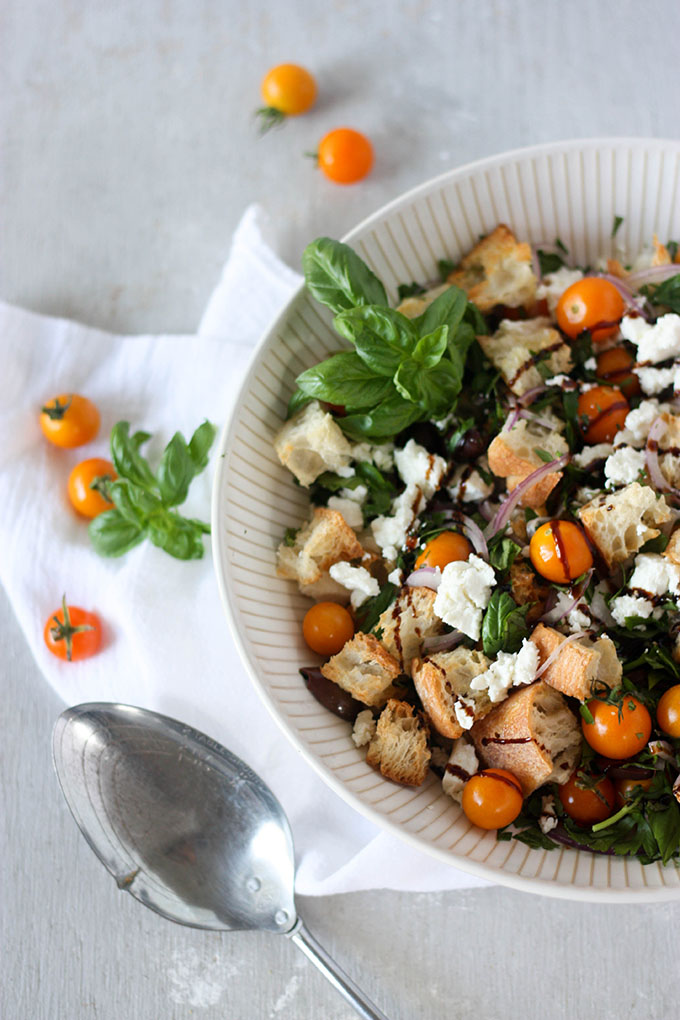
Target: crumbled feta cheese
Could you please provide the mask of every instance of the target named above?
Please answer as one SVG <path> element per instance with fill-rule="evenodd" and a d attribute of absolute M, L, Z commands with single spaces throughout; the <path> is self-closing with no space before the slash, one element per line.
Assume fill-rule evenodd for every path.
<path fill-rule="evenodd" d="M 355 462 L 367 462 L 372 463 L 381 470 L 388 471 L 393 467 L 394 463 L 393 455 L 394 445 L 390 443 L 375 445 L 368 443 L 360 443 L 352 445 L 352 457 Z"/>
<path fill-rule="evenodd" d="M 548 387 L 553 386 L 562 387 L 566 384 L 570 386 L 573 382 L 569 376 L 565 374 L 559 374 L 545 380 L 545 385 Z"/>
<path fill-rule="evenodd" d="M 489 669 L 470 680 L 470 688 L 474 690 L 487 691 L 490 700 L 495 703 L 504 700 L 507 696 L 510 687 L 529 684 L 533 681 L 539 664 L 538 648 L 530 641 L 525 638 L 518 653 L 499 652 L 495 661 L 491 663 Z"/>
<path fill-rule="evenodd" d="M 352 733 L 352 738 L 356 746 L 360 747 L 369 743 L 375 734 L 377 723 L 370 708 L 358 713 L 355 720 Z"/>
<path fill-rule="evenodd" d="M 471 729 L 474 722 L 474 712 L 475 704 L 473 700 L 461 695 L 457 695 L 454 705 L 454 713 L 457 721 L 462 729 Z"/>
<path fill-rule="evenodd" d="M 353 607 L 357 608 L 363 604 L 367 598 L 379 595 L 380 587 L 377 580 L 371 576 L 367 569 L 363 567 L 354 567 L 343 560 L 330 566 L 329 571 L 331 578 L 351 592 L 350 600 Z"/>
<path fill-rule="evenodd" d="M 614 620 L 608 605 L 607 599 L 611 592 L 607 581 L 601 581 L 596 586 L 593 592 L 590 605 L 591 610 L 595 617 L 606 625 L 610 626 L 614 624 Z"/>
<path fill-rule="evenodd" d="M 558 823 L 558 819 L 556 815 L 555 806 L 555 800 L 553 794 L 549 794 L 542 797 L 541 808 L 541 813 L 538 820 L 539 827 L 545 836 L 556 827 Z"/>
<path fill-rule="evenodd" d="M 479 640 L 483 610 L 487 607 L 496 579 L 494 569 L 481 558 L 472 554 L 467 561 L 457 561 L 447 564 L 444 569 L 433 607 L 434 613 L 446 623 L 455 628 L 474 640 Z"/>
<path fill-rule="evenodd" d="M 411 438 L 404 448 L 395 450 L 394 457 L 398 472 L 407 486 L 417 486 L 424 494 L 427 499 L 431 499 L 441 482 L 447 467 L 446 461 L 438 455 L 430 453 Z"/>
<path fill-rule="evenodd" d="M 672 385 L 675 389 L 679 388 L 680 378 L 680 367 L 677 363 L 672 366 L 664 368 L 644 367 L 635 368 L 634 372 L 639 378 L 642 391 L 648 395 L 654 395 L 660 393 Z"/>
<path fill-rule="evenodd" d="M 342 466 L 337 469 L 335 473 L 340 477 L 345 478 L 349 478 L 354 477 L 356 473 L 355 468 L 350 465 L 346 466 Z"/>
<path fill-rule="evenodd" d="M 604 468 L 604 473 L 607 480 L 607 487 L 612 488 L 618 485 L 626 485 L 639 479 L 639 475 L 645 471 L 645 454 L 643 450 L 637 450 L 629 446 L 620 446 L 607 458 Z"/>
<path fill-rule="evenodd" d="M 614 599 L 611 604 L 611 611 L 615 622 L 624 627 L 626 618 L 634 616 L 647 619 L 653 614 L 655 608 L 653 603 L 646 598 L 623 595 Z"/>
<path fill-rule="evenodd" d="M 337 511 L 341 514 L 348 525 L 355 530 L 363 527 L 363 516 L 360 505 L 356 502 L 352 500 L 338 496 L 331 496 L 328 501 L 328 508 Z"/>
<path fill-rule="evenodd" d="M 581 468 L 585 469 L 598 460 L 602 460 L 610 456 L 613 451 L 613 446 L 609 443 L 601 443 L 591 446 L 586 446 L 580 451 L 572 456 L 572 462 Z"/>
<path fill-rule="evenodd" d="M 669 599 L 680 594 L 680 568 L 659 554 L 651 553 L 640 553 L 635 560 L 635 568 L 628 582 L 627 590 L 630 594 L 621 595 L 613 600 L 610 607 L 615 621 L 621 625 L 625 625 L 625 618 L 632 616 L 639 616 L 645 619 L 652 617 L 659 618 L 664 610 L 654 604 L 655 598 L 665 596 Z"/>
<path fill-rule="evenodd" d="M 597 362 L 594 356 L 587 359 L 584 363 L 584 369 L 587 371 L 596 371 L 597 367 Z"/>
<path fill-rule="evenodd" d="M 583 272 L 578 269 L 572 269 L 568 267 L 561 267 L 555 271 L 544 276 L 537 288 L 536 293 L 537 300 L 546 300 L 550 311 L 554 315 L 559 299 L 566 289 L 583 278 Z"/>
<path fill-rule="evenodd" d="M 446 770 L 442 780 L 442 788 L 444 793 L 450 796 L 460 804 L 464 786 L 468 779 L 478 771 L 479 762 L 473 745 L 463 736 L 453 742 Z"/>
<path fill-rule="evenodd" d="M 658 401 L 654 399 L 641 401 L 638 407 L 628 413 L 624 422 L 624 430 L 616 435 L 613 445 L 618 446 L 625 442 L 629 445 L 641 447 L 646 443 L 647 436 L 653 423 L 660 413 L 662 408 Z"/>
<path fill-rule="evenodd" d="M 551 614 L 551 618 L 562 625 L 566 625 L 572 633 L 589 629 L 592 625 L 592 621 L 588 611 L 587 603 L 582 599 L 575 603 L 567 613 L 568 607 L 574 602 L 574 596 L 566 591 L 558 590 L 557 600 Z"/>
<path fill-rule="evenodd" d="M 403 572 L 400 567 L 396 567 L 392 572 L 388 574 L 387 581 L 399 587 L 402 585 L 403 576 Z"/>
<path fill-rule="evenodd" d="M 647 323 L 641 316 L 631 317 L 625 316 L 621 323 L 621 332 L 624 338 L 637 346 L 637 361 L 655 364 L 671 358 L 680 357 L 680 316 L 674 313 L 669 313 L 662 316 L 653 324 Z"/>
<path fill-rule="evenodd" d="M 467 465 L 459 465 L 454 472 L 448 492 L 452 500 L 466 502 L 478 502 L 485 499 L 493 493 L 493 485 L 486 482 L 477 470 L 472 469 Z"/>
<path fill-rule="evenodd" d="M 392 503 L 390 515 L 377 517 L 371 523 L 371 527 L 375 540 L 381 548 L 384 559 L 391 563 L 396 559 L 398 552 L 405 544 L 408 532 L 411 527 L 416 525 L 417 516 L 426 503 L 426 499 L 421 489 L 414 485 L 410 485 Z"/>

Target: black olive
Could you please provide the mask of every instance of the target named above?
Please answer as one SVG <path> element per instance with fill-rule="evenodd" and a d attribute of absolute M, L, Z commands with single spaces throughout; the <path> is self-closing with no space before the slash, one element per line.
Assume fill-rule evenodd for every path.
<path fill-rule="evenodd" d="M 353 722 L 360 711 L 365 710 L 367 706 L 353 697 L 334 682 L 323 675 L 317 666 L 299 669 L 309 691 L 320 704 L 329 711 L 343 719 Z"/>
<path fill-rule="evenodd" d="M 454 452 L 454 456 L 457 461 L 462 461 L 469 462 L 477 460 L 486 450 L 486 440 L 478 428 L 471 428 L 463 435 L 456 445 Z"/>

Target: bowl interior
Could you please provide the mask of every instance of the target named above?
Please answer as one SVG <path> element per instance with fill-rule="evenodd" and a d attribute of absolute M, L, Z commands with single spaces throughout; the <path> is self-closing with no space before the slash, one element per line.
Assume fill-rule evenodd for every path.
<path fill-rule="evenodd" d="M 502 842 L 470 825 L 433 774 L 419 789 L 397 787 L 376 773 L 350 739 L 348 725 L 321 707 L 307 691 L 297 669 L 315 660 L 301 638 L 300 621 L 309 604 L 293 583 L 275 577 L 275 551 L 287 527 L 298 527 L 308 514 L 307 497 L 277 460 L 271 439 L 282 423 L 296 375 L 343 344 L 330 327 L 330 314 L 303 291 L 296 294 L 260 345 L 225 433 L 215 484 L 213 530 L 218 580 L 235 638 L 254 683 L 286 734 L 337 792 L 376 823 L 455 866 L 525 890 L 573 898 L 629 900 L 680 898 L 680 869 L 573 851 L 531 849 L 516 841 Z M 574 265 L 594 264 L 601 256 L 639 253 L 657 234 L 662 241 L 680 237 L 679 175 L 680 142 L 611 139 L 552 144 L 498 156 L 447 173 L 392 202 L 345 237 L 383 281 L 393 301 L 400 283 L 438 279 L 438 259 L 457 260 L 501 221 L 508 224 L 519 238 L 540 246 L 561 238 Z M 614 239 L 611 230 L 616 215 L 624 219 Z"/>

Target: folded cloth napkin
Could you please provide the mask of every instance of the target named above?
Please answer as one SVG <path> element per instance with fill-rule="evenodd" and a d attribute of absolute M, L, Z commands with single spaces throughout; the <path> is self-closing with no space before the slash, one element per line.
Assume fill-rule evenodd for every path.
<path fill-rule="evenodd" d="M 487 884 L 443 864 L 377 829 L 330 791 L 285 738 L 251 686 L 232 641 L 220 602 L 208 545 L 202 561 L 179 562 L 146 542 L 119 559 L 100 559 L 90 547 L 86 523 L 76 517 L 66 498 L 66 479 L 71 468 L 85 457 L 108 456 L 107 436 L 118 419 L 154 435 L 145 451 L 152 462 L 177 428 L 187 437 L 205 417 L 219 425 L 227 416 L 258 338 L 300 282 L 300 277 L 279 261 L 263 239 L 261 210 L 249 207 L 234 237 L 231 253 L 195 336 L 118 336 L 0 304 L 0 334 L 4 368 L 0 376 L 0 418 L 4 442 L 0 450 L 0 575 L 36 661 L 49 683 L 69 706 L 85 701 L 118 701 L 164 712 L 203 730 L 247 761 L 272 787 L 289 817 L 296 845 L 298 893 L 312 895 L 381 888 L 423 891 Z M 59 605 L 63 592 L 73 604 L 96 611 L 105 623 L 105 647 L 95 658 L 73 663 L 60 662 L 45 649 L 42 637 L 44 622 Z M 62 392 L 80 392 L 93 399 L 103 418 L 99 437 L 86 447 L 64 451 L 45 441 L 38 426 L 38 408 L 49 398 Z M 193 482 L 185 508 L 187 516 L 209 518 L 211 466 Z"/>

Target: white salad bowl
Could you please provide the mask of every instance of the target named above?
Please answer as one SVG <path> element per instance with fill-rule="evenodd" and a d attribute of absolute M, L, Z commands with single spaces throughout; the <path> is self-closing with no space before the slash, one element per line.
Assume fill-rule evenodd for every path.
<path fill-rule="evenodd" d="M 573 899 L 616 901 L 654 901 L 680 899 L 680 868 L 566 849 L 531 849 L 517 841 L 497 842 L 496 836 L 472 826 L 433 773 L 419 789 L 400 787 L 383 778 L 366 763 L 365 750 L 354 747 L 348 724 L 322 707 L 307 690 L 298 669 L 315 661 L 301 638 L 301 620 L 310 603 L 292 582 L 275 576 L 275 551 L 287 527 L 298 527 L 308 514 L 307 497 L 277 460 L 271 440 L 283 421 L 296 375 L 336 350 L 341 342 L 331 328 L 331 314 L 300 289 L 260 343 L 223 436 L 213 498 L 213 542 L 219 585 L 232 630 L 251 679 L 288 738 L 339 795 L 379 826 L 453 866 L 518 889 Z M 441 175 L 386 205 L 345 237 L 383 282 L 393 302 L 400 283 L 438 279 L 437 260 L 457 260 L 500 222 L 507 223 L 519 238 L 540 246 L 561 238 L 574 265 L 594 264 L 600 256 L 633 256 L 649 245 L 655 232 L 661 240 L 680 239 L 680 142 L 639 139 L 594 139 L 541 145 L 488 158 Z M 611 231 L 616 216 L 624 217 L 614 239 Z"/>

